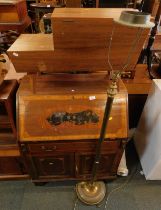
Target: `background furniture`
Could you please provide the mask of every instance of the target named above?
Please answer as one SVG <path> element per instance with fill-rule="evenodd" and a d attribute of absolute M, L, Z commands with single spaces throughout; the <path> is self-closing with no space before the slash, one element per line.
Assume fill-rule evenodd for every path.
<path fill-rule="evenodd" d="M 95 5 L 99 5 L 95 7 L 100 7 L 104 8 L 102 7 L 113 8 L 124 8 L 128 7 L 135 8 L 136 4 L 136 0 L 107 0 L 109 1 L 105 0 L 107 1 L 103 0 L 96 0 L 98 3 Z"/>
<path fill-rule="evenodd" d="M 19 35 L 19 34 L 23 32 L 30 26 L 31 26 L 31 32 L 32 30 L 31 20 L 29 17 L 27 11 L 26 1 L 24 0 L 1 0 L 0 3 L 0 46 L 2 50 L 0 51 L 6 52 L 6 51 L 9 47 L 16 39 Z"/>
<path fill-rule="evenodd" d="M 66 0 L 66 7 L 71 8 L 81 8 L 82 6 L 82 1 L 80 0 Z"/>
<path fill-rule="evenodd" d="M 0 31 L 15 30 L 19 33 L 22 33 L 31 23 L 31 21 L 27 13 L 26 1 L 24 0 L 16 0 L 10 1 L 12 0 L 8 0 L 4 1 L 1 1 L 0 4 L 0 15 L 1 13 L 0 20 Z"/>
<path fill-rule="evenodd" d="M 0 118 L 1 116 L 1 123 L 0 121 L 1 129 L 4 130 L 10 128 L 11 128 L 11 132 L 16 140 L 17 134 L 16 130 L 15 113 L 15 109 L 14 104 L 15 98 L 15 94 L 18 88 L 18 84 L 15 79 L 14 81 L 4 80 L 0 87 L 1 88 L 0 95 L 0 103 L 2 107 L 1 108 L 5 111 L 3 112 L 2 111 Z M 6 113 L 5 116 L 3 113 Z"/>
<path fill-rule="evenodd" d="M 0 87 L 0 180 L 13 179 L 22 179 L 27 178 L 26 171 L 24 165 L 23 160 L 20 154 L 16 139 L 17 139 L 17 133 L 15 121 L 15 104 L 16 92 L 18 87 L 18 83 L 14 80 L 5 80 Z"/>
<path fill-rule="evenodd" d="M 39 25 L 40 21 L 44 14 L 51 13 L 53 12 L 54 8 L 58 8 L 65 7 L 65 5 L 63 1 L 58 1 L 60 2 L 54 1 L 41 1 L 38 3 L 32 3 L 30 4 L 30 8 L 32 11 L 33 9 L 36 15 L 35 24 L 36 32 L 40 32 L 41 31 L 39 27 Z"/>
<path fill-rule="evenodd" d="M 142 11 L 150 13 L 153 17 L 155 17 L 159 6 L 160 0 L 145 0 L 143 6 Z"/>

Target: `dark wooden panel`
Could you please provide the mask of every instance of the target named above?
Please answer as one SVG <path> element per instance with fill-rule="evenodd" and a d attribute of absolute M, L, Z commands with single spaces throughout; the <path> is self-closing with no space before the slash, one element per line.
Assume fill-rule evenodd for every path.
<path fill-rule="evenodd" d="M 77 153 L 76 156 L 76 176 L 78 177 L 89 178 L 91 176 L 92 168 L 94 161 L 94 159 L 95 155 L 90 153 Z M 102 154 L 100 161 L 99 169 L 98 170 L 98 177 L 103 177 L 110 176 L 116 174 L 116 170 L 113 174 L 112 172 L 112 168 L 114 163 L 114 161 L 116 157 L 116 153 L 110 152 L 112 153 L 106 154 Z"/>
<path fill-rule="evenodd" d="M 49 157 L 34 157 L 33 160 L 37 169 L 38 177 L 50 177 L 50 176 L 58 178 L 64 177 L 62 178 L 73 177 L 74 175 L 74 155 L 70 154 L 65 154 L 67 155 L 60 155 Z"/>
<path fill-rule="evenodd" d="M 0 176 L 9 175 L 20 175 L 24 174 L 23 171 L 24 173 L 24 169 L 22 165 L 22 161 L 21 158 L 17 157 L 0 157 Z"/>

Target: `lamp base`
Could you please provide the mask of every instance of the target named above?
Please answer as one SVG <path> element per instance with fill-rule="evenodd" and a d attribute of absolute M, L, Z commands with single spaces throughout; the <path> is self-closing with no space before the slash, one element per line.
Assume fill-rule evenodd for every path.
<path fill-rule="evenodd" d="M 98 204 L 103 201 L 104 198 L 106 194 L 106 187 L 104 183 L 105 182 L 100 181 L 96 181 L 91 184 L 90 182 L 81 182 L 76 185 L 76 192 L 79 199 L 84 203 L 90 205 L 94 205 Z"/>

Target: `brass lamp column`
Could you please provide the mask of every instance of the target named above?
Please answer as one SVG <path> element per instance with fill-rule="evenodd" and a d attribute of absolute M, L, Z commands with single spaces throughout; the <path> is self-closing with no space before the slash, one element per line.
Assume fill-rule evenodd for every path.
<path fill-rule="evenodd" d="M 137 34 L 136 35 L 136 39 L 134 39 L 126 61 L 124 65 L 120 67 L 120 71 L 114 71 L 113 67 L 110 62 L 109 55 L 113 32 L 114 34 L 114 29 L 113 29 L 109 45 L 108 58 L 108 62 L 111 69 L 112 75 L 112 80 L 110 85 L 107 91 L 107 98 L 106 103 L 103 120 L 101 128 L 99 140 L 97 146 L 95 158 L 92 171 L 92 176 L 90 181 L 81 182 L 76 185 L 76 192 L 79 199 L 83 202 L 89 205 L 94 205 L 99 203 L 104 199 L 106 192 L 106 187 L 103 181 L 96 181 L 97 173 L 100 161 L 101 152 L 101 148 L 102 142 L 103 142 L 107 131 L 106 130 L 109 119 L 114 98 L 114 97 L 117 93 L 117 81 L 121 75 L 121 71 L 123 71 L 129 66 L 132 54 L 134 50 L 138 43 L 142 33 L 143 28 L 152 28 L 154 25 L 154 23 L 150 22 L 150 14 L 134 11 L 123 11 L 119 19 L 114 21 L 119 24 L 129 27 L 135 27 L 139 29 Z"/>
<path fill-rule="evenodd" d="M 112 76 L 112 81 L 107 91 L 107 98 L 104 115 L 101 130 L 99 140 L 97 145 L 96 152 L 95 160 L 93 166 L 92 173 L 92 177 L 90 181 L 88 182 L 82 182 L 77 184 L 76 186 L 76 190 L 78 198 L 83 202 L 87 204 L 92 205 L 100 203 L 104 198 L 106 193 L 106 187 L 103 181 L 96 181 L 96 178 L 99 165 L 100 161 L 101 151 L 101 147 L 102 143 L 104 140 L 109 119 L 114 98 L 114 97 L 117 93 L 117 81 L 120 76 L 120 74 L 121 73 L 117 72 Z"/>

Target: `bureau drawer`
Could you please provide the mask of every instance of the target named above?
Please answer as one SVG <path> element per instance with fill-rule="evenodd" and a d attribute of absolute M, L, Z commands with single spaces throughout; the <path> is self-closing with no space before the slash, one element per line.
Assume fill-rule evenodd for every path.
<path fill-rule="evenodd" d="M 93 142 L 88 142 L 82 141 L 84 142 L 72 142 L 68 141 L 64 143 L 56 143 L 54 142 L 50 143 L 46 142 L 42 143 L 29 143 L 28 145 L 28 149 L 29 153 L 34 154 L 41 153 L 46 154 L 50 154 L 58 152 L 86 152 L 84 151 L 91 152 L 95 152 L 97 143 L 97 141 L 93 140 Z M 103 142 L 102 147 L 102 151 L 115 151 L 120 147 L 121 141 L 122 140 L 116 140 L 114 141 L 107 141 Z"/>
<path fill-rule="evenodd" d="M 48 153 L 46 154 L 56 152 L 62 152 L 66 150 L 67 150 L 69 149 L 65 147 L 67 147 L 67 144 L 63 143 L 65 144 L 61 143 L 60 144 L 58 143 L 35 143 L 37 144 L 33 143 L 29 143 L 31 144 L 28 144 L 28 150 L 29 152 L 34 154 L 35 153 Z M 72 151 L 72 148 L 71 149 Z"/>
<path fill-rule="evenodd" d="M 77 152 L 82 151 L 86 151 L 95 152 L 96 150 L 96 148 L 98 141 L 96 141 L 88 143 L 84 142 L 80 142 L 76 144 L 76 146 L 75 151 Z M 114 140 L 112 141 L 104 141 L 102 144 L 101 152 L 102 151 L 115 151 L 120 147 L 121 141 L 122 140 Z"/>

